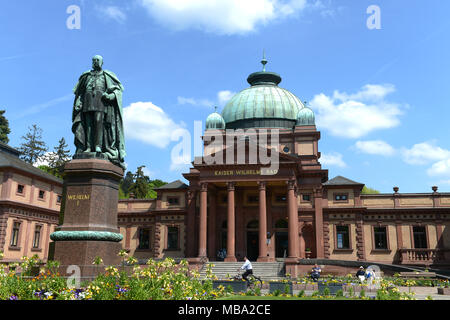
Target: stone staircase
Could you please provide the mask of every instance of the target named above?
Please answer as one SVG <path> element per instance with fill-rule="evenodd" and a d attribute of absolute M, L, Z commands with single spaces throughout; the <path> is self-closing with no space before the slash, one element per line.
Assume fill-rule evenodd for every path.
<path fill-rule="evenodd" d="M 254 275 L 260 277 L 263 281 L 275 280 L 279 280 L 284 278 L 285 272 L 284 266 L 284 262 L 280 261 L 275 262 L 252 262 L 253 272 Z M 213 274 L 217 276 L 218 279 L 228 279 L 227 275 L 234 277 L 238 273 L 237 271 L 243 264 L 243 262 L 228 262 L 216 261 L 214 262 L 209 262 L 203 266 L 203 267 L 200 271 L 200 278 L 204 279 L 206 276 L 206 271 L 207 265 L 213 264 L 212 270 Z M 243 271 L 240 272 L 242 275 Z"/>

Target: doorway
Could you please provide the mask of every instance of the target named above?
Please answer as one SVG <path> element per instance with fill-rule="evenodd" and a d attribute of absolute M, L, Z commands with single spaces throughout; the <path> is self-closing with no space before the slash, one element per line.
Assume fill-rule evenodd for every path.
<path fill-rule="evenodd" d="M 259 253 L 259 236 L 257 231 L 247 231 L 247 258 L 251 261 L 256 261 L 258 257 Z"/>
<path fill-rule="evenodd" d="M 284 258 L 286 253 L 287 256 L 288 244 L 288 232 L 284 231 L 276 231 L 275 236 L 275 254 L 276 258 Z"/>

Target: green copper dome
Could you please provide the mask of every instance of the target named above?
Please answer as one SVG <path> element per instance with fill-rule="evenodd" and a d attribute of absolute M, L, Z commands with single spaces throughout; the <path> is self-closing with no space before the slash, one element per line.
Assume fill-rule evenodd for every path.
<path fill-rule="evenodd" d="M 266 72 L 264 67 L 263 71 L 250 74 L 247 80 L 252 86 L 237 93 L 226 105 L 222 112 L 222 116 L 226 124 L 226 128 L 234 129 L 243 128 L 293 128 L 296 124 L 299 111 L 304 108 L 303 103 L 293 94 L 289 91 L 278 86 L 281 81 L 281 77 L 277 74 L 272 72 Z M 264 58 L 262 62 L 264 66 L 267 62 Z"/>
<path fill-rule="evenodd" d="M 310 108 L 306 107 L 303 107 L 299 112 L 297 118 L 297 126 L 304 126 L 315 125 L 315 117 L 314 113 Z"/>
<path fill-rule="evenodd" d="M 206 130 L 213 129 L 225 129 L 225 122 L 224 120 L 220 114 L 216 112 L 214 112 L 207 117 L 206 122 Z"/>

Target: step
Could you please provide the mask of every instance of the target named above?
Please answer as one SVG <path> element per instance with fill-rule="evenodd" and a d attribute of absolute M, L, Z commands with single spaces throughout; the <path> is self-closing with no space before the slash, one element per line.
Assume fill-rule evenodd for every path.
<path fill-rule="evenodd" d="M 278 280 L 284 278 L 283 270 L 284 262 L 252 262 L 253 270 L 253 274 L 259 277 L 263 280 Z M 205 278 L 207 265 L 213 265 L 212 269 L 212 273 L 219 279 L 224 279 L 235 276 L 238 272 L 239 268 L 239 274 L 244 273 L 240 269 L 243 264 L 242 262 L 221 262 L 209 262 L 201 269 L 200 274 L 200 278 Z"/>

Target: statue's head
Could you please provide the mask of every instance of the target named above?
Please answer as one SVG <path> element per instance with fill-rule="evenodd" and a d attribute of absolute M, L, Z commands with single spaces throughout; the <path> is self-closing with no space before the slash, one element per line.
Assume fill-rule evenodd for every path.
<path fill-rule="evenodd" d="M 95 55 L 92 59 L 92 68 L 95 70 L 100 70 L 102 68 L 103 62 L 103 57 L 99 55 Z"/>

